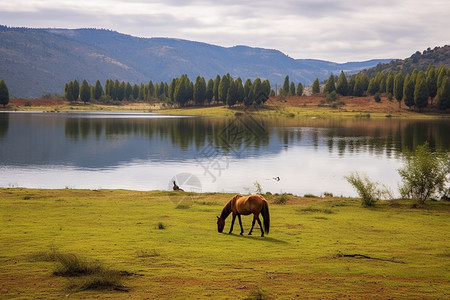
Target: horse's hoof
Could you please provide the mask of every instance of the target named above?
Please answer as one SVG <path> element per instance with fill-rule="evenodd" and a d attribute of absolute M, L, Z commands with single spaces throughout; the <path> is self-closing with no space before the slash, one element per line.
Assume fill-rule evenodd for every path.
<path fill-rule="evenodd" d="M 243 235 L 242 231 L 240 234 L 241 235 Z"/>
<path fill-rule="evenodd" d="M 262 234 L 261 237 L 264 237 L 264 234 Z"/>

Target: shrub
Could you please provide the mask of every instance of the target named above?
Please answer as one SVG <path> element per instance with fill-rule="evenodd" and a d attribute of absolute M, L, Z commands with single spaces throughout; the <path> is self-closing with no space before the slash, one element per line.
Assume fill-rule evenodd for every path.
<path fill-rule="evenodd" d="M 323 195 L 325 197 L 333 197 L 333 193 L 329 192 L 324 192 Z"/>
<path fill-rule="evenodd" d="M 362 206 L 369 207 L 375 205 L 375 202 L 379 200 L 384 194 L 390 194 L 385 188 L 384 190 L 378 189 L 378 183 L 370 181 L 367 176 L 363 175 L 362 176 L 356 172 L 348 176 L 343 176 L 357 191 L 362 200 Z"/>
<path fill-rule="evenodd" d="M 159 222 L 158 225 L 158 229 L 162 230 L 167 228 L 166 227 L 162 222 Z"/>
<path fill-rule="evenodd" d="M 54 275 L 61 276 L 79 276 L 91 274 L 100 272 L 104 268 L 97 262 L 89 262 L 83 259 L 76 255 L 72 254 L 62 254 L 58 253 L 55 258 L 57 263 L 56 271 L 54 271 Z"/>
<path fill-rule="evenodd" d="M 449 182 L 450 166 L 450 157 L 448 153 L 432 153 L 427 142 L 423 145 L 419 145 L 413 153 L 406 152 L 405 157 L 405 162 L 404 167 L 398 170 L 404 184 L 400 188 L 401 197 L 418 200 L 419 204 L 423 204 L 428 199 L 436 192 L 444 193 L 446 182 Z"/>
<path fill-rule="evenodd" d="M 256 288 L 249 292 L 248 296 L 245 298 L 243 299 L 250 300 L 260 300 L 271 299 L 267 291 L 258 287 L 256 287 Z"/>
<path fill-rule="evenodd" d="M 335 101 L 337 99 L 337 95 L 335 91 L 333 91 L 329 93 L 326 93 L 326 102 L 330 103 L 331 102 Z"/>
<path fill-rule="evenodd" d="M 57 264 L 56 269 L 53 274 L 57 276 L 72 277 L 80 277 L 76 280 L 71 280 L 68 288 L 72 290 L 97 290 L 108 289 L 127 290 L 127 288 L 121 285 L 121 280 L 122 273 L 130 274 L 128 272 L 112 270 L 103 266 L 99 261 L 92 262 L 73 254 L 62 254 L 58 253 L 56 256 L 56 262 Z"/>
<path fill-rule="evenodd" d="M 377 103 L 381 102 L 381 97 L 379 93 L 376 93 L 374 96 L 375 103 L 376 101 Z"/>
<path fill-rule="evenodd" d="M 273 203 L 276 204 L 286 204 L 289 198 L 287 194 L 285 192 L 284 194 L 278 195 L 274 198 Z"/>

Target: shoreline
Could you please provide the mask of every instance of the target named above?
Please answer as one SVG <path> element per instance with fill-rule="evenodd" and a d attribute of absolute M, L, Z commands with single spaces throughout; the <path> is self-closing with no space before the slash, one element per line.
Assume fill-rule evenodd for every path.
<path fill-rule="evenodd" d="M 323 118 L 390 118 L 413 119 L 450 119 L 450 109 L 444 112 L 437 110 L 433 105 L 420 112 L 403 107 L 399 109 L 397 101 L 391 101 L 384 97 L 379 103 L 375 102 L 371 96 L 363 97 L 340 97 L 338 103 L 326 103 L 322 94 L 314 96 L 300 96 L 290 97 L 282 100 L 276 97 L 270 98 L 265 105 L 259 108 L 246 108 L 242 106 L 229 107 L 225 105 L 215 105 L 198 107 L 192 106 L 182 108 L 172 107 L 166 107 L 166 103 L 156 102 L 131 102 L 125 101 L 120 105 L 112 105 L 97 103 L 89 103 L 85 104 L 81 102 L 71 103 L 65 100 L 51 99 L 11 99 L 7 107 L 0 108 L 0 112 L 16 112 L 71 113 L 93 112 L 98 113 L 150 113 L 183 116 L 224 117 L 228 118 L 241 115 L 246 112 L 266 117 L 291 119 L 308 117 Z"/>

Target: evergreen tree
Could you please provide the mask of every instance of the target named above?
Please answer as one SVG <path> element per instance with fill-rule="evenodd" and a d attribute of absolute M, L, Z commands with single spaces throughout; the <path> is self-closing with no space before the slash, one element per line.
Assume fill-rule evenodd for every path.
<path fill-rule="evenodd" d="M 204 103 L 206 96 L 206 83 L 204 78 L 200 76 L 197 76 L 196 81 L 194 86 L 194 90 L 193 95 L 194 101 L 196 105 L 201 105 Z"/>
<path fill-rule="evenodd" d="M 192 97 L 193 91 L 192 84 L 186 74 L 183 74 L 179 80 L 178 79 L 174 94 L 174 98 L 177 104 L 178 103 L 183 108 L 186 104 Z"/>
<path fill-rule="evenodd" d="M 291 82 L 289 89 L 289 96 L 294 96 L 296 94 L 295 91 L 295 86 L 294 82 Z"/>
<path fill-rule="evenodd" d="M 379 90 L 379 85 L 376 80 L 376 78 L 371 78 L 369 81 L 369 83 L 367 91 L 370 95 L 375 95 Z"/>
<path fill-rule="evenodd" d="M 229 107 L 232 107 L 237 101 L 236 95 L 237 93 L 237 89 L 235 84 L 233 80 L 231 79 L 229 82 L 229 86 L 227 92 L 226 102 Z"/>
<path fill-rule="evenodd" d="M 214 97 L 215 101 L 219 101 L 219 87 L 221 79 L 219 75 L 217 75 L 214 81 L 214 89 L 213 87 Z"/>
<path fill-rule="evenodd" d="M 356 82 L 356 75 L 352 75 L 352 77 L 351 75 L 348 81 L 348 95 L 354 95 L 354 89 Z"/>
<path fill-rule="evenodd" d="M 206 93 L 206 99 L 208 103 L 211 103 L 214 96 L 214 81 L 213 79 L 209 79 L 207 84 Z"/>
<path fill-rule="evenodd" d="M 426 78 L 423 72 L 420 72 L 417 77 L 414 92 L 414 100 L 416 108 L 420 110 L 428 105 L 428 88 Z"/>
<path fill-rule="evenodd" d="M 132 88 L 132 94 L 133 100 L 135 100 L 139 99 L 139 91 L 140 89 L 138 85 L 136 84 L 134 84 Z"/>
<path fill-rule="evenodd" d="M 83 80 L 80 89 L 80 98 L 85 104 L 89 101 L 91 96 L 90 92 L 90 88 L 89 85 L 86 80 Z"/>
<path fill-rule="evenodd" d="M 65 92 L 64 96 L 67 101 L 74 101 L 71 98 L 72 93 L 71 95 L 72 82 L 69 82 L 65 84 Z"/>
<path fill-rule="evenodd" d="M 227 75 L 223 75 L 220 81 L 219 86 L 219 91 L 218 89 L 219 95 L 219 100 L 223 102 L 224 103 L 226 103 L 226 99 L 228 91 L 230 84 L 230 78 L 228 73 Z"/>
<path fill-rule="evenodd" d="M 111 89 L 112 93 L 111 96 L 113 100 L 118 100 L 118 96 L 120 87 L 120 82 L 116 79 L 113 84 L 112 87 L 113 85 L 112 91 Z"/>
<path fill-rule="evenodd" d="M 155 97 L 155 86 L 151 79 L 147 85 L 147 91 L 146 100 L 153 100 Z"/>
<path fill-rule="evenodd" d="M 410 79 L 413 82 L 414 86 L 415 86 L 418 74 L 419 74 L 419 71 L 416 67 L 411 74 Z"/>
<path fill-rule="evenodd" d="M 111 92 L 112 94 L 112 84 L 113 86 L 112 80 L 108 79 L 107 79 L 105 83 L 105 94 L 106 98 L 108 98 L 112 99 Z"/>
<path fill-rule="evenodd" d="M 260 106 L 264 101 L 264 92 L 262 89 L 262 84 L 260 78 L 256 78 L 253 83 L 252 89 L 253 87 L 252 93 L 253 97 L 253 102 L 256 106 Z"/>
<path fill-rule="evenodd" d="M 240 77 L 239 77 L 235 80 L 236 92 L 236 102 L 240 104 L 244 103 L 245 93 L 242 81 Z"/>
<path fill-rule="evenodd" d="M 251 80 L 252 79 L 247 79 L 244 85 L 244 104 L 245 106 L 249 106 L 252 105 L 253 101 L 253 97 L 252 92 L 253 88 L 253 84 Z"/>
<path fill-rule="evenodd" d="M 141 100 L 145 100 L 145 94 L 146 94 L 145 90 L 145 86 L 142 82 L 139 87 L 138 99 Z"/>
<path fill-rule="evenodd" d="M 315 94 L 320 93 L 320 85 L 319 80 L 320 79 L 316 78 L 313 83 L 312 86 L 312 94 Z"/>
<path fill-rule="evenodd" d="M 117 100 L 122 101 L 124 99 L 125 95 L 125 82 L 123 81 L 118 84 L 117 93 Z"/>
<path fill-rule="evenodd" d="M 442 82 L 437 94 L 438 96 L 437 103 L 436 103 L 439 109 L 444 110 L 450 108 L 450 77 L 446 76 L 442 79 Z"/>
<path fill-rule="evenodd" d="M 165 101 L 166 97 L 166 83 L 162 81 L 161 81 L 159 85 L 158 86 L 157 95 L 157 99 L 161 101 Z"/>
<path fill-rule="evenodd" d="M 437 88 L 439 89 L 441 87 L 443 80 L 447 74 L 447 68 L 446 70 L 445 66 L 440 66 L 437 72 Z M 448 75 L 450 75 L 449 73 Z"/>
<path fill-rule="evenodd" d="M 341 71 L 340 75 L 337 82 L 336 91 L 339 94 L 343 96 L 347 96 L 349 93 L 349 87 L 347 79 L 343 71 Z"/>
<path fill-rule="evenodd" d="M 332 93 L 332 92 L 336 90 L 335 85 L 335 79 L 334 75 L 330 75 L 326 83 L 325 84 L 323 92 L 326 94 Z"/>
<path fill-rule="evenodd" d="M 289 96 L 289 85 L 290 87 L 289 81 L 289 77 L 287 74 L 286 77 L 285 77 L 282 89 L 280 91 L 280 95 L 283 96 Z"/>
<path fill-rule="evenodd" d="M 426 79 L 428 91 L 430 97 L 433 101 L 433 99 L 437 94 L 437 80 L 436 71 L 434 67 L 430 64 L 427 70 L 427 74 Z"/>
<path fill-rule="evenodd" d="M 390 71 L 386 79 L 386 93 L 391 94 L 389 95 L 394 95 L 394 79 L 395 79 L 394 75 L 392 71 Z"/>
<path fill-rule="evenodd" d="M 404 78 L 401 70 L 399 70 L 395 76 L 394 79 L 394 92 L 393 94 L 399 104 L 399 108 L 401 108 L 401 102 L 403 98 L 403 90 Z"/>
<path fill-rule="evenodd" d="M 93 98 L 98 101 L 99 100 L 103 93 L 103 89 L 101 84 L 99 80 L 97 80 L 95 86 L 94 91 Z"/>
<path fill-rule="evenodd" d="M 359 73 L 355 78 L 355 82 L 354 86 L 353 95 L 358 97 L 362 97 L 367 89 L 369 85 L 367 76 L 361 73 Z"/>
<path fill-rule="evenodd" d="M 169 102 L 171 103 L 175 103 L 175 91 L 177 83 L 177 79 L 175 78 L 173 78 L 168 88 L 169 94 Z"/>
<path fill-rule="evenodd" d="M 411 107 L 414 105 L 414 90 L 415 88 L 414 83 L 411 79 L 411 75 L 409 74 L 407 74 L 405 78 L 404 83 L 403 96 L 405 105 L 410 108 Z"/>
<path fill-rule="evenodd" d="M 379 92 L 381 93 L 386 91 L 386 77 L 384 72 L 378 72 L 375 77 L 378 88 L 377 92 Z"/>
<path fill-rule="evenodd" d="M 72 95 L 72 97 L 73 101 L 74 101 L 78 100 L 80 88 L 80 86 L 77 80 L 75 79 L 73 82 L 71 91 Z"/>
<path fill-rule="evenodd" d="M 270 83 L 271 82 L 267 79 L 262 82 L 262 102 L 264 103 L 269 99 L 270 95 L 271 88 Z M 295 91 L 295 87 L 294 85 L 294 89 Z M 294 83 L 290 84 L 293 85 L 293 84 Z"/>
<path fill-rule="evenodd" d="M 303 94 L 304 87 L 303 87 L 302 83 L 299 82 L 296 89 L 296 95 L 298 96 L 302 96 Z"/>
<path fill-rule="evenodd" d="M 4 108 L 9 102 L 9 91 L 5 81 L 3 80 L 1 80 L 0 83 L 0 103 Z"/>
<path fill-rule="evenodd" d="M 133 90 L 131 85 L 128 81 L 125 85 L 125 99 L 129 101 L 130 99 L 131 101 L 131 98 Z"/>

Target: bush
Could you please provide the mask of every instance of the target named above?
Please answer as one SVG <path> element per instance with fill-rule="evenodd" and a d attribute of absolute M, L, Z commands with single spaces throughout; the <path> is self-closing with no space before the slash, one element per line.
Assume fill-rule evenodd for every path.
<path fill-rule="evenodd" d="M 344 177 L 357 191 L 362 200 L 362 205 L 366 207 L 374 206 L 376 202 L 384 195 L 390 195 L 386 188 L 382 190 L 377 187 L 379 183 L 370 181 L 365 175 L 361 175 L 356 172 L 355 173 Z"/>
<path fill-rule="evenodd" d="M 398 170 L 404 184 L 400 188 L 401 197 L 418 200 L 419 204 L 423 204 L 428 199 L 433 196 L 434 193 L 444 193 L 446 184 L 449 180 L 448 176 L 450 175 L 450 157 L 448 153 L 432 153 L 427 142 L 423 145 L 419 145 L 413 153 L 406 152 L 405 157 L 405 162 L 404 167 Z"/>
<path fill-rule="evenodd" d="M 286 204 L 289 198 L 287 194 L 285 192 L 284 194 L 278 195 L 276 197 L 273 201 L 274 204 Z"/>
<path fill-rule="evenodd" d="M 374 96 L 375 103 L 376 101 L 377 103 L 381 102 L 381 97 L 379 93 L 376 93 Z"/>
<path fill-rule="evenodd" d="M 72 254 L 57 254 L 55 258 L 57 263 L 56 271 L 54 271 L 54 275 L 61 276 L 79 276 L 91 274 L 100 272 L 104 268 L 97 262 L 89 262 L 83 259 L 76 255 Z"/>
<path fill-rule="evenodd" d="M 326 102 L 329 103 L 335 101 L 337 99 L 337 95 L 335 91 L 330 92 L 332 93 L 326 93 Z"/>
<path fill-rule="evenodd" d="M 97 261 L 92 262 L 73 254 L 62 254 L 58 253 L 56 256 L 57 267 L 53 274 L 57 276 L 72 277 L 79 277 L 79 279 L 71 279 L 68 288 L 71 290 L 94 290 L 113 289 L 127 291 L 127 288 L 121 285 L 122 278 L 122 273 L 130 274 L 125 271 L 117 271 L 107 268 Z"/>

